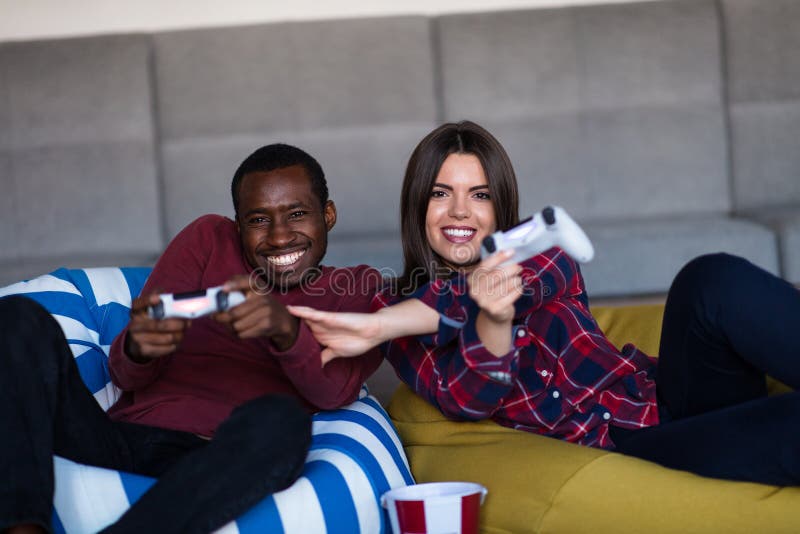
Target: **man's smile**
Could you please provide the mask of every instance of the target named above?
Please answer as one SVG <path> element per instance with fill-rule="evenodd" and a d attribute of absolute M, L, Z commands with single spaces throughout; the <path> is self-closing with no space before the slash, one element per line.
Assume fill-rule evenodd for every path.
<path fill-rule="evenodd" d="M 277 255 L 267 255 L 266 258 L 269 263 L 276 266 L 287 266 L 292 265 L 298 262 L 301 257 L 306 253 L 307 249 L 300 250 L 288 253 Z"/>

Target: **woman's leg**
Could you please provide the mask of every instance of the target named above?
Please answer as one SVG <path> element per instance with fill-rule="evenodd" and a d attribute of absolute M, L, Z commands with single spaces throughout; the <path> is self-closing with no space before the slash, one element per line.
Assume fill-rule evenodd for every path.
<path fill-rule="evenodd" d="M 616 444 L 619 452 L 658 463 L 667 467 L 688 471 L 708 477 L 756 482 L 782 486 L 800 486 L 800 391 L 772 397 L 764 397 L 748 402 L 669 422 L 653 427 L 626 433 Z M 612 438 L 618 437 L 612 429 Z"/>
<path fill-rule="evenodd" d="M 109 533 L 128 533 L 151 532 L 155 523 L 162 532 L 211 532 L 239 516 L 266 496 L 290 486 L 300 476 L 311 441 L 311 418 L 295 399 L 279 396 L 264 396 L 239 406 L 218 429 L 214 438 L 207 445 L 184 456 L 162 475 L 156 484 L 120 518 L 118 522 L 103 531 Z"/>
<path fill-rule="evenodd" d="M 678 274 L 669 292 L 664 318 L 657 376 L 659 402 L 668 413 L 660 426 L 631 432 L 612 428 L 612 437 L 620 452 L 707 476 L 782 485 L 800 485 L 800 392 L 766 398 L 765 372 L 796 388 L 800 385 L 800 336 L 795 335 L 800 323 L 800 293 L 793 286 L 740 258 L 724 254 L 715 254 L 694 259 Z"/>
<path fill-rule="evenodd" d="M 676 277 L 668 295 L 662 331 L 657 378 L 659 398 L 674 419 L 690 416 L 761 397 L 766 394 L 765 372 L 797 390 L 800 385 L 800 292 L 790 284 L 741 258 L 725 254 L 701 256 L 686 265 Z"/>

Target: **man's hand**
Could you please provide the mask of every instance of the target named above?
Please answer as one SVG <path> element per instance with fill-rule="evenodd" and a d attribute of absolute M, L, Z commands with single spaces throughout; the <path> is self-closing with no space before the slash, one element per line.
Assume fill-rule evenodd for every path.
<path fill-rule="evenodd" d="M 214 314 L 214 318 L 221 323 L 229 325 L 236 335 L 242 339 L 261 337 L 269 337 L 278 350 L 283 351 L 291 347 L 297 339 L 299 320 L 290 314 L 284 305 L 268 294 L 260 295 L 254 292 L 251 287 L 249 277 L 242 275 L 238 275 L 224 284 L 224 291 L 240 291 L 245 293 L 246 301 L 226 311 Z"/>
<path fill-rule="evenodd" d="M 147 307 L 159 303 L 159 294 L 154 292 L 146 296 L 140 296 L 133 301 L 130 314 L 130 321 L 125 341 L 124 349 L 129 358 L 138 363 L 145 363 L 150 360 L 170 354 L 175 351 L 182 340 L 185 332 L 192 321 L 186 319 L 178 318 L 152 319 L 147 312 Z"/>

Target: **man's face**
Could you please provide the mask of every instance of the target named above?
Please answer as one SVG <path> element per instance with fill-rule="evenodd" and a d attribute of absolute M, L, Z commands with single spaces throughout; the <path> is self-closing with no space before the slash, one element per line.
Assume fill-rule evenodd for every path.
<path fill-rule="evenodd" d="M 336 222 L 336 210 L 332 201 L 328 201 L 323 209 L 317 196 L 312 190 L 310 177 L 303 166 L 296 165 L 265 172 L 255 172 L 244 175 L 240 185 L 236 225 L 241 238 L 243 253 L 250 266 L 259 271 L 261 278 L 271 286 L 285 289 L 297 285 L 317 267 L 325 254 L 327 243 L 327 233 Z"/>

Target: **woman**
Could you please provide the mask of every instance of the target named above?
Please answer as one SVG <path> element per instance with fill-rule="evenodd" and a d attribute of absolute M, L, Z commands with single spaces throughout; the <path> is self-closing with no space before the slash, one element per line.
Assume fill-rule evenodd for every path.
<path fill-rule="evenodd" d="M 627 344 L 620 352 L 606 339 L 591 315 L 579 267 L 557 247 L 516 265 L 506 263 L 511 254 L 499 253 L 480 261 L 481 239 L 498 229 L 507 230 L 517 222 L 517 187 L 513 170 L 502 146 L 485 130 L 471 122 L 442 125 L 424 138 L 410 157 L 402 191 L 401 212 L 405 266 L 403 274 L 374 300 L 375 314 L 339 314 L 294 307 L 291 312 L 305 319 L 326 349 L 324 359 L 356 355 L 381 342 L 386 357 L 406 383 L 451 418 L 474 420 L 490 418 L 500 424 L 585 445 L 612 449 L 707 476 L 784 485 L 800 485 L 800 392 L 766 398 L 765 372 L 795 388 L 800 387 L 800 342 L 790 328 L 800 324 L 800 293 L 789 284 L 739 258 L 722 254 L 697 258 L 678 274 L 668 294 L 658 361 Z"/>

